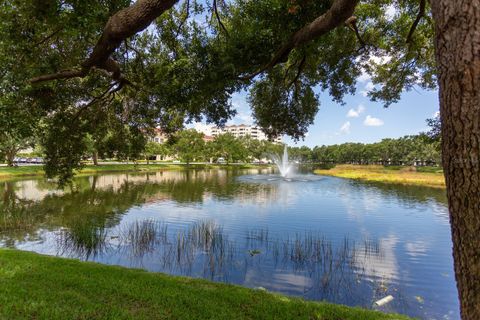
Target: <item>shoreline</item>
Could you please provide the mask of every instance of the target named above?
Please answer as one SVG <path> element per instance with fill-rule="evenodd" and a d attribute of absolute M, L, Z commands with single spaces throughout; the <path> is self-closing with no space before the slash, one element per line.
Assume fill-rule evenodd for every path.
<path fill-rule="evenodd" d="M 87 165 L 80 170 L 76 171 L 75 176 L 79 176 L 86 175 L 106 173 L 125 172 L 136 172 L 140 173 L 145 172 L 153 172 L 167 170 L 205 169 L 219 169 L 223 168 L 228 169 L 239 169 L 262 168 L 267 168 L 271 165 L 255 164 L 196 164 L 167 163 L 143 164 L 102 164 L 97 166 L 91 165 Z M 44 175 L 43 165 L 33 165 L 29 166 L 8 167 L 4 166 L 0 167 L 0 180 L 3 180 L 20 177 L 38 177 Z"/>
<path fill-rule="evenodd" d="M 2 288 L 0 295 L 0 318 L 13 319 L 104 319 L 267 319 L 380 320 L 409 320 L 407 316 L 382 313 L 378 311 L 323 302 L 308 301 L 256 289 L 192 278 L 176 276 L 96 263 L 43 255 L 35 253 L 10 249 L 0 249 L 0 284 Z"/>

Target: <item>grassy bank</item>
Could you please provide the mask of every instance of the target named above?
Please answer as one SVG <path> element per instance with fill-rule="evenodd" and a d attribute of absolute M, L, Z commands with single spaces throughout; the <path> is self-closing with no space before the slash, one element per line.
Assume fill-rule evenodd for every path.
<path fill-rule="evenodd" d="M 317 174 L 367 181 L 390 183 L 408 185 L 413 185 L 440 188 L 445 188 L 445 181 L 441 169 L 435 168 L 416 169 L 412 167 L 387 167 L 376 165 L 338 165 L 331 169 L 321 169 L 313 171 Z"/>
<path fill-rule="evenodd" d="M 324 303 L 309 302 L 236 286 L 209 282 L 204 280 L 168 276 L 163 274 L 151 273 L 139 270 L 81 262 L 74 260 L 51 257 L 21 251 L 0 249 L 0 319 L 274 319 L 320 319 L 327 320 L 408 319 L 407 317 L 396 315 L 388 315 L 377 312 Z"/>
<path fill-rule="evenodd" d="M 105 164 L 98 166 L 88 165 L 76 173 L 79 174 L 90 174 L 114 172 L 150 172 L 162 170 L 174 170 L 187 169 L 220 168 L 235 168 L 244 169 L 248 168 L 259 167 L 258 165 L 247 164 L 235 165 L 196 164 L 189 165 L 181 164 L 140 164 L 136 165 L 132 164 Z M 40 176 L 45 174 L 42 166 L 20 166 L 18 167 L 0 167 L 0 179 L 27 176 Z"/>

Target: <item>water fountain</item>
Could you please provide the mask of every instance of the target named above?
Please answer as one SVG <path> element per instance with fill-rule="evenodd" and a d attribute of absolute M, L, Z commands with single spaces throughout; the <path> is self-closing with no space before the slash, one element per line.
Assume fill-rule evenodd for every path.
<path fill-rule="evenodd" d="M 289 178 L 293 173 L 294 169 L 294 165 L 291 163 L 289 161 L 287 146 L 286 144 L 283 152 L 283 156 L 276 155 L 272 155 L 270 156 L 280 172 L 280 175 L 284 178 Z"/>

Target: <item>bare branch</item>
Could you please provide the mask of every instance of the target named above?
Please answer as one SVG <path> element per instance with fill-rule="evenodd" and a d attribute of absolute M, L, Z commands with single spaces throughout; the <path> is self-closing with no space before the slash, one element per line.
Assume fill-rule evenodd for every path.
<path fill-rule="evenodd" d="M 256 72 L 248 76 L 240 77 L 241 80 L 250 80 L 259 74 L 286 60 L 291 51 L 311 41 L 316 39 L 334 29 L 351 17 L 358 2 L 358 0 L 335 0 L 329 10 L 293 34 L 285 44 L 276 51 L 270 62 Z"/>
<path fill-rule="evenodd" d="M 426 0 L 420 0 L 419 10 L 416 18 L 411 27 L 408 35 L 406 41 L 407 45 L 409 43 L 411 43 L 413 35 L 421 19 L 424 17 L 426 8 Z"/>

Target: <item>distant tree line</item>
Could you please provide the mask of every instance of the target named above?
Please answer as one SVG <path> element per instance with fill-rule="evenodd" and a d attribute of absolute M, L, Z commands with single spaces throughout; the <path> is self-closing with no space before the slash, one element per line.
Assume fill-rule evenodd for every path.
<path fill-rule="evenodd" d="M 314 147 L 310 155 L 306 160 L 318 163 L 323 163 L 366 164 L 399 165 L 439 165 L 441 161 L 440 141 L 429 138 L 425 133 L 420 135 L 406 136 L 396 139 L 384 139 L 379 142 L 370 144 L 356 143 L 346 143 L 338 145 L 322 146 Z M 300 150 L 300 155 L 304 158 L 308 155 Z"/>
<path fill-rule="evenodd" d="M 89 135 L 82 142 L 87 146 L 83 154 L 84 159 L 92 159 L 93 163 L 98 165 L 98 159 L 135 160 L 154 160 L 158 154 L 163 158 L 174 158 L 186 163 L 197 162 L 216 162 L 221 158 L 225 163 L 244 162 L 252 162 L 269 159 L 270 154 L 279 154 L 283 151 L 284 145 L 264 140 L 260 141 L 249 136 L 235 138 L 230 132 L 217 136 L 213 141 L 205 141 L 203 134 L 193 129 L 183 130 L 171 135 L 167 142 L 160 144 L 149 139 L 149 132 L 133 132 L 124 127 L 117 127 L 117 134 L 111 134 L 107 129 L 97 136 Z M 427 132 L 394 139 L 384 139 L 379 142 L 366 144 L 362 143 L 347 143 L 325 146 L 317 146 L 312 149 L 306 146 L 288 148 L 291 159 L 304 163 L 333 164 L 370 164 L 393 165 L 441 165 L 440 137 L 439 133 L 441 125 L 438 117 L 426 120 L 431 129 Z M 41 156 L 45 153 L 41 137 L 34 139 L 22 139 L 12 143 L 8 141 L 0 142 L 0 154 L 4 155 L 6 162 L 11 165 L 15 154 L 23 147 L 37 145 L 33 152 L 37 156 Z M 14 152 L 10 152 L 12 144 L 16 148 Z"/>

